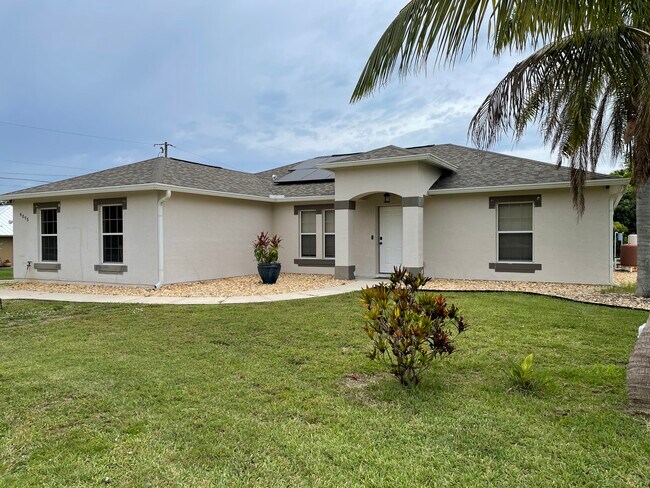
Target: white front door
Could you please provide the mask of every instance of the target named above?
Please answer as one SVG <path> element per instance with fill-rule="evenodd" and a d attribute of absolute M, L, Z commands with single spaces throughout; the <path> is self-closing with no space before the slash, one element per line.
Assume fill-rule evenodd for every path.
<path fill-rule="evenodd" d="M 402 207 L 379 207 L 379 273 L 392 273 L 394 267 L 402 265 Z"/>

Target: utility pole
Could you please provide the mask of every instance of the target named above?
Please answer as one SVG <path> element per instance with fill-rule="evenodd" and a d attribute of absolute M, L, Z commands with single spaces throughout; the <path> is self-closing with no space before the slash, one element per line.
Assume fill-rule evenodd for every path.
<path fill-rule="evenodd" d="M 160 147 L 160 154 L 165 156 L 163 157 L 167 158 L 168 156 L 168 148 L 171 147 L 176 147 L 166 141 L 164 143 L 156 144 L 154 144 L 154 147 Z"/>

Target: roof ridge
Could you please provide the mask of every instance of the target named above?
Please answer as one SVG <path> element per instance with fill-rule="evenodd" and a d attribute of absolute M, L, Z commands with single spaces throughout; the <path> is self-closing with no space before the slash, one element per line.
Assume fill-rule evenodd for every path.
<path fill-rule="evenodd" d="M 153 172 L 153 183 L 161 183 L 163 179 L 167 160 L 167 158 L 161 158 L 154 167 Z"/>
<path fill-rule="evenodd" d="M 259 173 L 254 173 L 236 169 L 228 168 L 221 166 L 217 166 L 205 163 L 193 161 L 185 160 L 177 158 L 168 157 L 165 161 L 173 161 L 181 163 L 194 165 L 201 166 L 207 168 L 242 174 L 252 176 L 254 176 Z M 160 159 L 165 159 L 164 157 Z"/>
<path fill-rule="evenodd" d="M 446 145 L 444 144 L 425 144 L 427 145 L 422 145 L 405 147 L 405 149 L 409 150 L 416 149 L 424 148 L 433 147 L 441 145 Z"/>
<path fill-rule="evenodd" d="M 359 153 L 355 153 L 354 155 L 340 159 L 339 162 L 351 162 L 365 160 L 375 159 L 375 155 L 380 155 L 376 158 L 381 159 L 406 155 L 417 155 L 417 154 L 405 148 L 391 144 L 382 147 Z M 390 154 L 395 153 L 397 154 Z"/>

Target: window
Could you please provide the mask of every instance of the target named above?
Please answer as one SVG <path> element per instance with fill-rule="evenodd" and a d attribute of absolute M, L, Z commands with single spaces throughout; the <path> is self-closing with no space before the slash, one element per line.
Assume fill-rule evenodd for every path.
<path fill-rule="evenodd" d="M 316 211 L 300 211 L 300 253 L 301 257 L 316 257 Z"/>
<path fill-rule="evenodd" d="M 325 210 L 323 213 L 323 223 L 324 245 L 324 258 L 335 258 L 335 210 Z"/>
<path fill-rule="evenodd" d="M 41 261 L 52 261 L 56 262 L 58 259 L 57 224 L 57 208 L 44 208 L 40 210 L 41 257 Z"/>
<path fill-rule="evenodd" d="M 101 220 L 102 258 L 104 263 L 123 263 L 123 205 L 105 205 L 101 207 Z"/>
<path fill-rule="evenodd" d="M 498 204 L 498 260 L 510 262 L 533 262 L 533 202 L 529 203 L 506 203 Z"/>

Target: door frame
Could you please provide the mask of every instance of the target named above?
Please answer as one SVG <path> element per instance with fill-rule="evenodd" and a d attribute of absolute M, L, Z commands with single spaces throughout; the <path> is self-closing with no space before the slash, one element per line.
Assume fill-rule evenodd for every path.
<path fill-rule="evenodd" d="M 392 273 L 392 269 L 388 272 L 381 271 L 381 247 L 380 243 L 381 231 L 381 208 L 398 208 L 402 209 L 402 205 L 394 204 L 392 205 L 377 205 L 377 228 L 376 237 L 377 235 L 376 244 L 376 263 L 377 275 L 387 275 Z M 402 242 L 402 253 L 403 251 L 403 235 L 401 236 Z M 403 220 L 402 223 L 403 226 Z"/>

